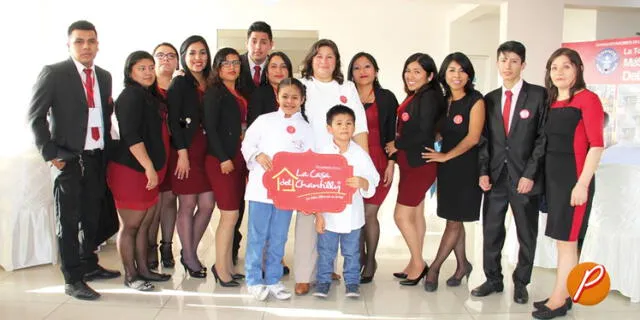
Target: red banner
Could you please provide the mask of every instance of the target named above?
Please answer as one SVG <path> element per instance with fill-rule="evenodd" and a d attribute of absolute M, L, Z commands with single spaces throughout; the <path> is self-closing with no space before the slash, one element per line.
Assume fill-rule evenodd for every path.
<path fill-rule="evenodd" d="M 332 154 L 318 154 L 311 151 L 303 153 L 280 152 L 274 155 L 272 162 L 272 169 L 263 175 L 263 183 L 267 190 L 267 196 L 274 201 L 274 207 L 285 210 L 297 210 L 308 213 L 317 212 L 342 212 L 351 201 L 353 194 L 356 190 L 346 185 L 345 180 L 353 176 L 353 167 L 349 166 L 346 159 L 342 155 Z"/>

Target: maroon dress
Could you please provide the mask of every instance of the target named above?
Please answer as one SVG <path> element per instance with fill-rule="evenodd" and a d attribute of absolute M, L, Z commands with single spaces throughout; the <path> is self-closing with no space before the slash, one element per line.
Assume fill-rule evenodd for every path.
<path fill-rule="evenodd" d="M 188 178 L 180 179 L 175 175 L 171 174 L 172 180 L 172 190 L 177 195 L 181 195 L 198 194 L 211 191 L 212 190 L 209 184 L 205 170 L 205 159 L 207 148 L 206 138 L 204 134 L 204 130 L 200 124 L 199 130 L 196 130 L 193 136 L 191 144 L 187 149 L 190 169 Z M 197 89 L 198 94 L 201 102 L 204 95 L 204 91 Z"/>
<path fill-rule="evenodd" d="M 365 204 L 381 205 L 390 190 L 390 186 L 384 186 L 383 178 L 388 162 L 388 158 L 381 145 L 380 132 L 380 123 L 378 107 L 375 101 L 366 108 L 367 125 L 369 130 L 368 139 L 369 154 L 380 176 L 380 182 L 376 188 L 374 196 L 363 200 Z"/>
<path fill-rule="evenodd" d="M 221 210 L 229 211 L 238 210 L 243 199 L 246 187 L 248 172 L 244 158 L 240 150 L 241 146 L 241 138 L 234 156 L 231 160 L 235 169 L 226 175 L 222 173 L 219 159 L 207 154 L 205 162 L 206 170 L 209 182 L 213 190 L 217 206 Z M 248 104 L 245 98 L 230 90 L 235 97 L 240 111 L 243 133 L 247 126 L 247 118 Z"/>
<path fill-rule="evenodd" d="M 169 153 L 166 173 L 164 177 L 163 181 L 158 187 L 160 192 L 172 191 L 172 176 L 175 171 L 177 163 L 177 150 L 169 143 Z M 167 90 L 157 87 L 158 91 L 163 101 L 166 105 L 167 97 Z"/>
<path fill-rule="evenodd" d="M 424 200 L 426 193 L 435 180 L 437 175 L 437 166 L 435 162 L 427 163 L 418 167 L 411 167 L 408 162 L 406 152 L 402 150 L 397 150 L 397 162 L 399 169 L 399 181 L 397 203 L 407 206 L 414 207 Z M 401 135 L 402 127 L 406 121 L 403 116 L 406 108 L 415 95 L 411 95 L 397 108 L 397 135 Z"/>

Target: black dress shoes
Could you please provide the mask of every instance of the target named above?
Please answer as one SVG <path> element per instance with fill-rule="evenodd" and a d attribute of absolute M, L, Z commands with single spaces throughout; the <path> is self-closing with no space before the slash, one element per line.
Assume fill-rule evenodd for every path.
<path fill-rule="evenodd" d="M 65 294 L 80 300 L 94 300 L 98 299 L 101 295 L 97 292 L 91 288 L 85 283 L 82 281 L 78 281 L 70 284 L 65 284 Z"/>
<path fill-rule="evenodd" d="M 290 269 L 289 267 L 285 265 L 284 267 L 283 265 L 283 275 L 289 275 L 290 273 Z"/>
<path fill-rule="evenodd" d="M 99 265 L 97 265 L 97 268 L 84 274 L 84 278 L 83 276 L 84 281 L 89 282 L 94 280 L 111 279 L 119 277 L 121 274 L 119 271 L 115 270 L 110 270 L 106 269 Z"/>
<path fill-rule="evenodd" d="M 534 302 L 533 304 L 534 308 L 539 309 L 543 306 L 548 302 L 549 298 L 543 300 Z M 569 297 L 570 298 L 566 298 L 566 301 L 567 309 L 571 311 L 572 307 L 573 302 L 571 298 Z"/>
<path fill-rule="evenodd" d="M 503 284 L 501 283 L 494 283 L 487 281 L 486 280 L 483 284 L 477 287 L 471 291 L 471 295 L 474 296 L 478 297 L 482 297 L 486 296 L 495 292 L 502 292 L 504 288 Z"/>
<path fill-rule="evenodd" d="M 539 307 L 536 311 L 532 312 L 532 316 L 536 319 L 552 319 L 556 317 L 565 316 L 568 310 L 568 305 L 566 301 L 563 305 L 557 308 L 552 310 L 545 305 L 544 304 Z"/>
<path fill-rule="evenodd" d="M 514 301 L 515 302 L 519 304 L 526 304 L 528 301 L 529 297 L 528 292 L 526 288 L 526 286 L 520 285 L 515 285 L 514 288 L 514 293 L 513 297 Z"/>

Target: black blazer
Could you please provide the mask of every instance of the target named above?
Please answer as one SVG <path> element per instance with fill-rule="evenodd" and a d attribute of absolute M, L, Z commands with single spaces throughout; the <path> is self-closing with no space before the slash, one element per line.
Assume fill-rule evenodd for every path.
<path fill-rule="evenodd" d="M 247 118 L 248 125 L 251 125 L 260 115 L 272 112 L 278 110 L 278 105 L 276 101 L 276 95 L 271 85 L 265 85 L 255 89 L 252 94 L 249 100 L 248 105 L 248 120 Z"/>
<path fill-rule="evenodd" d="M 544 185 L 543 164 L 546 141 L 544 133 L 544 125 L 546 121 L 547 109 L 547 91 L 542 87 L 524 82 L 515 105 L 508 136 L 505 136 L 502 114 L 501 100 L 502 96 L 502 88 L 497 89 L 485 95 L 486 112 L 485 130 L 479 146 L 479 155 L 480 175 L 489 175 L 492 181 L 497 181 L 504 165 L 506 164 L 510 177 L 516 181 L 523 177 L 534 180 L 535 184 L 530 194 L 538 194 L 542 192 Z"/>
<path fill-rule="evenodd" d="M 408 163 L 412 167 L 416 167 L 427 164 L 420 154 L 425 151 L 425 147 L 433 148 L 435 139 L 436 129 L 436 124 L 440 119 L 446 109 L 446 105 L 444 96 L 439 88 L 429 88 L 417 93 L 405 110 L 409 115 L 409 119 L 403 126 L 399 136 L 395 140 L 395 148 L 406 151 Z M 401 118 L 397 121 L 403 121 Z"/>
<path fill-rule="evenodd" d="M 243 53 L 245 54 L 240 55 L 241 65 L 240 78 L 239 85 L 236 89 L 244 93 L 249 97 L 257 87 L 253 81 L 253 77 L 251 75 L 250 65 L 248 59 L 248 53 Z M 267 81 L 265 75 L 264 70 L 261 70 L 261 75 L 260 80 L 261 78 L 260 86 L 266 85 Z"/>
<path fill-rule="evenodd" d="M 395 96 L 391 91 L 380 88 L 374 89 L 375 100 L 378 107 L 379 121 L 380 143 L 383 149 L 387 142 L 393 141 L 396 137 L 396 123 L 398 102 Z M 395 154 L 391 156 L 387 155 L 388 159 L 395 159 Z M 364 108 L 368 110 L 368 107 Z"/>
<path fill-rule="evenodd" d="M 76 158 L 84 149 L 88 123 L 88 107 L 85 90 L 80 76 L 73 60 L 69 59 L 43 68 L 33 88 L 33 94 L 28 114 L 28 119 L 35 137 L 35 142 L 45 161 L 56 159 L 68 161 Z M 105 160 L 110 151 L 112 143 L 110 134 L 111 128 L 111 116 L 113 112 L 112 89 L 112 79 L 110 73 L 96 65 L 95 70 L 100 92 L 102 110 L 104 149 L 103 153 Z M 51 130 L 47 116 L 50 112 Z"/>
<path fill-rule="evenodd" d="M 151 92 L 137 84 L 133 84 L 126 87 L 121 93 L 115 103 L 115 111 L 119 126 L 120 138 L 120 144 L 113 158 L 115 162 L 122 164 L 140 172 L 144 172 L 144 168 L 129 150 L 131 146 L 141 142 L 144 143 L 145 148 L 154 166 L 155 170 L 160 170 L 166 162 L 166 153 L 162 138 L 162 126 L 166 125 L 160 116 L 159 101 Z"/>
<path fill-rule="evenodd" d="M 222 84 L 218 84 L 208 88 L 204 98 L 204 128 L 206 132 L 207 140 L 208 144 L 207 149 L 208 154 L 215 157 L 221 162 L 232 159 L 239 150 L 241 131 L 241 116 L 240 109 L 234 95 Z"/>
<path fill-rule="evenodd" d="M 199 128 L 201 124 L 203 111 L 203 107 L 198 94 L 194 78 L 183 76 L 178 76 L 173 79 L 167 91 L 167 98 L 169 114 L 169 125 L 171 130 L 173 147 L 177 150 L 188 148 L 191 144 L 194 134 Z"/>

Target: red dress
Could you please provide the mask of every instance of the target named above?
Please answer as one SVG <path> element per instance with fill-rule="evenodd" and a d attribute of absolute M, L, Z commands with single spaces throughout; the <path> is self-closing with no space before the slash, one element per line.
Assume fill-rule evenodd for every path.
<path fill-rule="evenodd" d="M 369 132 L 368 135 L 368 144 L 370 156 L 380 176 L 380 182 L 376 188 L 374 196 L 363 200 L 365 204 L 381 205 L 390 190 L 390 185 L 385 187 L 383 181 L 384 175 L 388 162 L 388 158 L 381 145 L 380 132 L 380 123 L 378 107 L 376 102 L 374 102 L 366 109 L 367 123 Z"/>
<path fill-rule="evenodd" d="M 112 192 L 115 204 L 117 209 L 123 209 L 144 211 L 154 206 L 158 200 L 159 190 L 158 186 L 150 190 L 145 189 L 148 181 L 144 172 L 140 172 L 126 166 L 113 161 L 110 161 L 107 167 L 107 182 Z M 162 139 L 165 151 L 165 156 L 168 157 L 170 148 L 170 137 L 167 122 L 167 118 L 168 114 L 166 104 L 161 104 L 160 113 L 163 121 L 162 130 Z M 165 160 L 165 164 L 161 169 L 157 171 L 158 181 L 158 185 L 162 184 L 167 172 L 168 163 Z"/>
<path fill-rule="evenodd" d="M 405 151 L 397 150 L 397 162 L 399 169 L 399 181 L 397 203 L 407 206 L 414 207 L 424 200 L 426 193 L 435 180 L 437 175 L 437 165 L 433 162 L 417 167 L 411 167 L 408 162 Z M 406 108 L 415 95 L 411 95 L 397 108 L 397 136 L 401 135 L 403 125 L 409 118 L 404 116 Z"/>
<path fill-rule="evenodd" d="M 235 169 L 226 175 L 222 173 L 219 159 L 210 155 L 206 156 L 205 164 L 208 180 L 213 190 L 218 209 L 228 211 L 239 210 L 240 205 L 244 198 L 248 173 L 245 161 L 240 150 L 241 146 L 241 142 L 239 140 L 237 150 L 231 160 Z M 230 90 L 235 97 L 240 110 L 242 131 L 246 130 L 247 118 L 247 110 L 248 103 L 243 97 Z"/>
<path fill-rule="evenodd" d="M 212 190 L 208 181 L 205 169 L 205 158 L 207 150 L 207 145 L 206 138 L 204 134 L 204 130 L 199 123 L 199 130 L 196 130 L 193 136 L 191 144 L 187 149 L 190 169 L 188 178 L 185 178 L 181 180 L 175 175 L 171 175 L 173 192 L 178 195 L 198 194 L 211 191 Z M 201 104 L 204 94 L 203 90 L 197 89 Z"/>
<path fill-rule="evenodd" d="M 175 171 L 177 163 L 177 152 L 170 143 L 169 146 L 169 153 L 166 173 L 163 181 L 158 187 L 160 192 L 172 191 L 172 176 Z M 167 90 L 157 87 L 158 91 L 164 103 L 166 103 L 167 97 Z"/>

